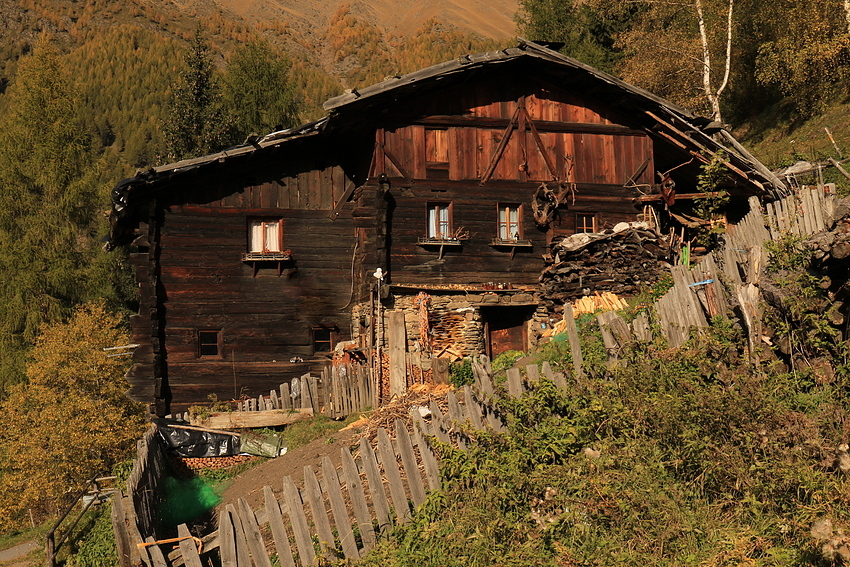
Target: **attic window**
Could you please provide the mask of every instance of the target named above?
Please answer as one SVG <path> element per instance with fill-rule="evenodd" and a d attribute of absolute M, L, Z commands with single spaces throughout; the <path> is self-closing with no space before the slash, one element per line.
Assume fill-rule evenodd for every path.
<path fill-rule="evenodd" d="M 448 130 L 444 128 L 425 128 L 425 168 L 426 178 L 431 179 L 449 179 L 449 153 Z"/>

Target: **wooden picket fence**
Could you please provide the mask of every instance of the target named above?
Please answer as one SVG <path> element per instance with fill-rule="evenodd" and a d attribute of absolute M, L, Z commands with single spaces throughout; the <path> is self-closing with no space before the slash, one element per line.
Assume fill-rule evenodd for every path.
<path fill-rule="evenodd" d="M 243 498 L 220 511 L 218 531 L 205 538 L 200 553 L 184 525 L 179 527 L 180 547 L 166 556 L 167 563 L 152 562 L 153 567 L 180 566 L 198 567 L 219 556 L 222 567 L 271 567 L 275 562 L 283 567 L 312 566 L 321 557 L 355 559 L 362 557 L 395 526 L 410 521 L 417 507 L 425 501 L 427 493 L 440 488 L 439 463 L 429 439 L 434 438 L 464 450 L 472 440 L 468 432 L 488 428 L 500 432 L 505 430 L 504 419 L 493 407 L 492 400 L 498 394 L 487 357 L 482 356 L 473 360 L 474 385 L 447 394 L 447 410 L 444 414 L 433 401 L 427 409 L 411 408 L 411 428 L 398 418 L 391 432 L 379 427 L 375 439 L 362 438 L 354 452 L 341 447 L 341 468 L 337 470 L 327 456 L 317 470 L 306 465 L 300 487 L 288 476 L 284 479 L 279 495 L 269 486 L 264 487 L 264 506 L 253 511 Z M 518 367 L 507 371 L 507 395 L 519 396 L 544 375 L 562 389 L 567 389 L 565 374 L 551 370 L 548 364 L 526 366 L 524 375 Z"/>

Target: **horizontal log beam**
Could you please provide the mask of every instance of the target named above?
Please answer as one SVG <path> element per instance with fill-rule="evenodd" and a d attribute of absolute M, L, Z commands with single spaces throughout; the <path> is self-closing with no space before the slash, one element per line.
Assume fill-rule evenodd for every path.
<path fill-rule="evenodd" d="M 644 131 L 613 124 L 591 123 L 582 123 L 540 120 L 535 119 L 533 123 L 537 130 L 543 132 L 615 134 L 638 136 L 647 135 Z M 509 119 L 471 116 L 437 115 L 420 119 L 412 123 L 421 125 L 447 127 L 473 127 L 499 129 L 506 129 L 511 122 Z"/>
<path fill-rule="evenodd" d="M 291 410 L 279 410 L 219 412 L 213 412 L 203 419 L 191 418 L 190 423 L 194 426 L 198 426 L 210 429 L 232 429 L 279 426 L 291 424 L 301 420 L 313 418 L 313 408 Z"/>

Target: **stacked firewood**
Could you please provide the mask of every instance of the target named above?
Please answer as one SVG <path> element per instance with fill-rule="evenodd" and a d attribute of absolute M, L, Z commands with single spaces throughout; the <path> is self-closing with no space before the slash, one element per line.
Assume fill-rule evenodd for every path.
<path fill-rule="evenodd" d="M 566 302 L 597 292 L 611 292 L 623 297 L 638 294 L 642 288 L 650 286 L 668 273 L 671 251 L 666 239 L 649 228 L 632 225 L 594 234 L 575 234 L 553 242 L 546 266 L 540 276 L 542 299 L 551 312 L 555 312 Z"/>
<path fill-rule="evenodd" d="M 195 457 L 191 458 L 185 457 L 173 457 L 171 466 L 177 470 L 188 470 L 193 471 L 209 469 L 218 469 L 230 467 L 259 458 L 251 455 L 232 455 L 234 456 L 214 457 Z"/>

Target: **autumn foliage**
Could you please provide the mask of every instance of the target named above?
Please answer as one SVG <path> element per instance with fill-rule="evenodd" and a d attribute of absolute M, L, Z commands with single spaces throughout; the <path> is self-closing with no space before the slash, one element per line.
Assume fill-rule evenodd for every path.
<path fill-rule="evenodd" d="M 120 319 L 108 312 L 102 303 L 89 303 L 78 308 L 68 322 L 44 326 L 31 353 L 31 361 L 27 367 L 28 383 L 17 384 L 9 389 L 8 397 L 0 404 L 0 532 L 14 527 L 32 510 L 36 517 L 54 512 L 60 507 L 64 496 L 74 491 L 95 474 L 108 474 L 113 463 L 125 458 L 143 429 L 142 407 L 124 397 L 126 357 L 110 357 L 103 348 L 128 344 L 127 334 L 119 328 Z"/>

